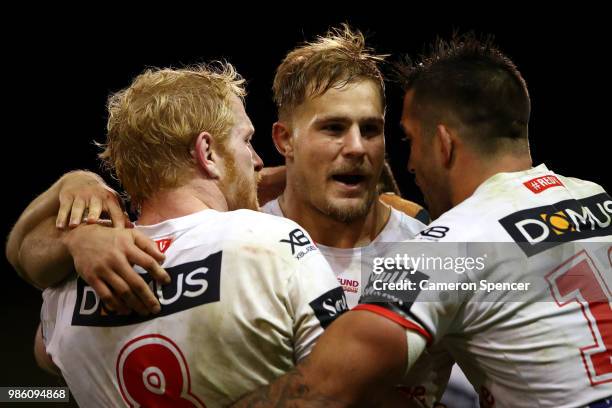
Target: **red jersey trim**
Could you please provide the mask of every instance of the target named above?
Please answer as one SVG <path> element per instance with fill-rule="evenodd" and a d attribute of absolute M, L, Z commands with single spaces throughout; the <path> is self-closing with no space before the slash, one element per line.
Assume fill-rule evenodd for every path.
<path fill-rule="evenodd" d="M 431 335 L 424 329 L 419 325 L 406 319 L 400 315 L 386 308 L 377 305 L 371 304 L 360 304 L 355 307 L 351 310 L 362 310 L 369 311 L 376 314 L 380 315 L 389 319 L 408 329 L 413 330 L 417 332 L 427 339 L 427 343 L 429 346 L 433 339 Z"/>

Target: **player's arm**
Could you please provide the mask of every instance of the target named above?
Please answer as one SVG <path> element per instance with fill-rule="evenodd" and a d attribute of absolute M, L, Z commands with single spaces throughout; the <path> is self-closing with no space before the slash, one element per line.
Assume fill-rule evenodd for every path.
<path fill-rule="evenodd" d="M 103 211 L 109 214 L 113 223 L 123 225 L 125 221 L 124 214 L 115 192 L 106 186 L 100 177 L 93 173 L 84 171 L 75 171 L 64 175 L 46 191 L 36 198 L 22 213 L 9 235 L 6 247 L 6 257 L 21 277 L 39 288 L 45 288 L 60 282 L 72 272 L 72 262 L 71 257 L 61 239 L 65 233 L 64 229 L 68 224 L 73 228 L 80 224 L 84 213 L 88 208 L 88 222 L 96 222 Z"/>
<path fill-rule="evenodd" d="M 137 264 L 148 270 L 155 280 L 166 283 L 169 279 L 167 274 L 158 264 L 164 259 L 154 242 L 134 229 L 124 229 L 126 219 L 116 194 L 106 186 L 98 176 L 92 173 L 79 171 L 66 174 L 48 190 L 32 202 L 24 212 L 9 235 L 6 250 L 7 258 L 23 278 L 37 286 L 43 288 L 57 284 L 72 272 L 76 270 L 97 293 L 110 309 L 126 313 L 131 309 L 143 314 L 159 310 L 159 303 L 149 287 L 130 265 Z M 87 221 L 95 223 L 103 212 L 109 213 L 116 228 L 110 228 L 95 224 L 81 226 L 80 221 L 88 208 Z M 56 227 L 65 227 L 68 222 L 73 229 L 60 229 Z"/>
<path fill-rule="evenodd" d="M 39 367 L 49 373 L 54 375 L 61 376 L 61 372 L 57 366 L 54 363 L 51 358 L 46 351 L 46 348 L 43 340 L 41 327 L 40 323 L 36 332 L 34 344 L 34 353 L 35 359 Z"/>
<path fill-rule="evenodd" d="M 284 190 L 286 183 L 286 170 L 285 166 L 278 166 L 274 167 L 266 167 L 262 169 L 260 173 L 261 179 L 258 185 L 258 198 L 260 205 L 262 205 L 280 196 Z"/>
<path fill-rule="evenodd" d="M 406 329 L 393 321 L 369 311 L 352 311 L 342 315 L 327 329 L 308 358 L 289 373 L 279 378 L 271 384 L 249 395 L 234 405 L 234 407 L 341 407 L 406 406 L 407 399 L 393 388 L 400 381 L 409 366 L 423 350 L 425 342 L 419 334 L 414 333 L 407 337 Z"/>
<path fill-rule="evenodd" d="M 402 212 L 420 221 L 426 225 L 431 222 L 430 217 L 427 211 L 420 205 L 414 202 L 404 199 L 400 196 L 394 193 L 387 193 L 389 192 L 380 194 L 379 199 L 382 202 L 397 210 Z"/>

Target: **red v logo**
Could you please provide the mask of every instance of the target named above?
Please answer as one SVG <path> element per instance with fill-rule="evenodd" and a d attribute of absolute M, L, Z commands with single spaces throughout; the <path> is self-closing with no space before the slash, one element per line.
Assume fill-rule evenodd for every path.
<path fill-rule="evenodd" d="M 160 252 L 165 253 L 166 251 L 169 247 L 173 240 L 172 238 L 166 238 L 164 239 L 156 240 L 155 242 Z"/>

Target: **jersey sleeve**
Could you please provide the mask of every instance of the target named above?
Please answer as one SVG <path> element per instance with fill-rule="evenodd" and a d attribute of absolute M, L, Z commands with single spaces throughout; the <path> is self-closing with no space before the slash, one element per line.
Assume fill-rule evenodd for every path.
<path fill-rule="evenodd" d="M 58 295 L 56 290 L 51 288 L 45 290 L 43 293 L 43 303 L 40 314 L 42 335 L 43 341 L 48 352 L 49 347 L 53 337 L 56 322 L 58 303 Z"/>
<path fill-rule="evenodd" d="M 386 249 L 367 260 L 366 266 L 371 268 L 368 281 L 357 309 L 370 311 L 393 321 L 409 330 L 415 331 L 424 337 L 429 345 L 436 343 L 441 337 L 461 325 L 458 314 L 462 304 L 472 292 L 460 289 L 470 278 L 462 268 L 468 255 L 466 247 L 460 243 L 435 243 L 417 240 L 388 245 Z"/>
<path fill-rule="evenodd" d="M 296 361 L 300 361 L 309 354 L 316 341 L 323 331 L 338 317 L 348 309 L 344 291 L 339 285 L 329 265 L 321 253 L 317 250 L 305 259 L 297 262 L 295 272 L 289 280 L 289 300 L 295 313 L 294 326 L 294 334 L 295 356 Z"/>
<path fill-rule="evenodd" d="M 425 406 L 433 406 L 440 401 L 449 381 L 454 361 L 450 355 L 444 350 L 436 346 L 424 350 L 414 364 L 413 363 L 402 381 L 401 388 L 408 389 L 410 395 Z"/>
<path fill-rule="evenodd" d="M 273 272 L 281 277 L 283 284 L 276 289 L 284 291 L 281 296 L 292 321 L 292 341 L 294 353 L 294 361 L 298 362 L 309 354 L 316 341 L 326 327 L 348 309 L 344 292 L 338 282 L 330 266 L 308 233 L 296 223 L 290 220 L 278 217 L 270 217 L 266 237 L 265 244 L 268 249 L 274 252 L 274 256 L 281 262 L 274 262 L 281 270 Z"/>
<path fill-rule="evenodd" d="M 76 278 L 67 281 L 59 286 L 43 290 L 43 302 L 40 315 L 42 336 L 45 347 L 45 351 L 50 355 L 55 365 L 63 370 L 63 364 L 59 356 L 58 348 L 61 340 L 62 327 L 66 326 L 70 318 L 70 313 L 74 300 L 74 296 L 68 295 L 73 293 L 76 286 Z"/>

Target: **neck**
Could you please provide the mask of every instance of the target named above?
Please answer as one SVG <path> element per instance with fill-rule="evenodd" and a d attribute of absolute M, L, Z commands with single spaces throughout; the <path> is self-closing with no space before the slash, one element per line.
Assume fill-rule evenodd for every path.
<path fill-rule="evenodd" d="M 211 180 L 204 180 L 200 179 L 191 181 L 187 184 L 176 188 L 159 191 L 142 203 L 141 213 L 138 219 L 138 224 L 143 225 L 150 225 L 159 223 L 169 219 L 176 218 L 192 214 L 207 209 L 213 209 L 219 211 L 227 211 L 228 207 L 225 198 L 215 182 Z"/>
<path fill-rule="evenodd" d="M 499 155 L 489 160 L 483 160 L 475 156 L 464 160 L 457 160 L 457 165 L 455 171 L 452 171 L 450 176 L 451 196 L 451 202 L 454 207 L 472 195 L 478 187 L 491 177 L 498 173 L 507 172 L 513 172 L 529 170 L 532 166 L 532 161 L 529 154 L 517 155 L 507 154 L 505 155 Z"/>
<path fill-rule="evenodd" d="M 347 222 L 343 222 L 329 216 L 300 197 L 295 190 L 288 185 L 278 201 L 284 216 L 303 226 L 316 243 L 335 248 L 352 248 L 367 245 L 375 239 L 387 223 L 391 212 L 390 208 L 381 203 L 376 196 L 366 216 Z"/>

